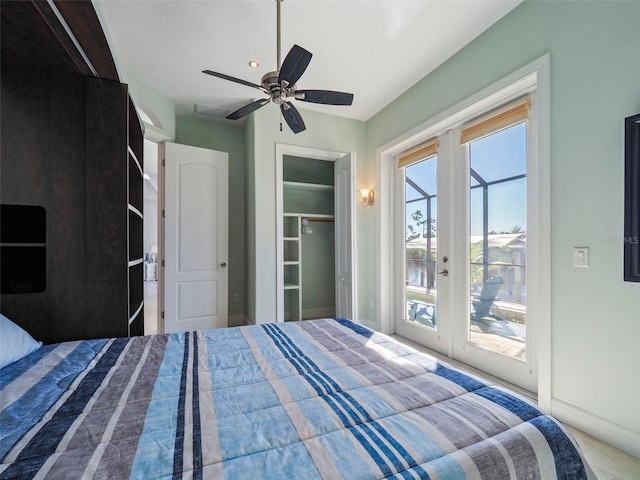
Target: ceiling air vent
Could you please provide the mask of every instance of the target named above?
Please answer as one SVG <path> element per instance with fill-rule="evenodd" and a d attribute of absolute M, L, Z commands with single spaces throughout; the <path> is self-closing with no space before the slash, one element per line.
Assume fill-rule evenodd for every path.
<path fill-rule="evenodd" d="M 213 107 L 196 103 L 194 106 L 194 111 L 200 114 L 207 115 L 215 117 L 224 118 L 227 116 L 228 111 L 221 108 Z"/>

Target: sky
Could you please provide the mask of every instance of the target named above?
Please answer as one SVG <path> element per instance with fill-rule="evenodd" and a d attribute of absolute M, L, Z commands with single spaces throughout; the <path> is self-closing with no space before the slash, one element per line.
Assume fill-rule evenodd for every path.
<path fill-rule="evenodd" d="M 526 166 L 526 125 L 524 122 L 475 141 L 469 144 L 470 166 L 487 182 L 524 174 Z M 494 185 L 489 187 L 489 230 L 498 232 L 509 231 L 515 226 L 520 226 L 526 231 L 526 202 L 525 178 Z M 419 185 L 424 191 L 431 195 L 436 194 L 436 156 L 406 168 L 406 175 Z M 482 188 L 472 188 L 470 197 L 471 201 L 471 235 L 482 235 Z M 407 225 L 412 224 L 418 229 L 410 215 L 419 208 L 426 218 L 426 200 L 407 204 L 406 217 Z M 406 190 L 406 200 L 414 199 L 422 196 L 408 184 Z M 434 198 L 432 215 L 437 217 L 437 200 Z M 471 177 L 471 186 L 479 185 L 475 179 Z"/>

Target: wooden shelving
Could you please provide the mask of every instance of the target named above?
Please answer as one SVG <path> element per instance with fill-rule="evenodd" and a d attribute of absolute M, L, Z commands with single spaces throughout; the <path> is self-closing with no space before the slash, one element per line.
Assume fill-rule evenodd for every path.
<path fill-rule="evenodd" d="M 283 219 L 284 229 L 282 239 L 282 263 L 279 267 L 283 270 L 284 283 L 282 292 L 284 321 L 298 321 L 303 319 L 303 294 L 304 290 L 303 279 L 302 239 L 305 234 L 311 232 L 312 228 L 308 223 L 309 219 L 330 221 L 334 219 L 334 184 L 333 162 L 326 162 L 321 160 L 285 158 L 283 164 L 283 179 L 282 183 L 283 205 Z"/>
<path fill-rule="evenodd" d="M 128 144 L 127 148 L 128 154 L 128 215 L 129 219 L 128 234 L 128 274 L 129 298 L 128 336 L 144 335 L 144 287 L 143 238 L 143 188 L 144 184 L 142 163 L 143 155 L 143 130 L 133 102 L 129 97 L 128 106 Z"/>
<path fill-rule="evenodd" d="M 29 260 L 45 265 L 47 269 L 38 268 L 43 280 L 38 280 L 29 290 L 20 275 L 8 275 L 6 286 L 18 286 L 10 292 L 4 291 L 10 249 L 26 248 L 2 244 L 2 311 L 36 338 L 47 343 L 90 338 L 119 337 L 143 333 L 142 223 L 143 219 L 143 132 L 126 84 L 121 83 L 103 31 L 91 2 L 3 2 L 1 35 L 2 77 L 1 141 L 2 147 L 0 186 L 3 204 L 41 207 L 46 213 L 46 240 L 35 242 Z M 78 42 L 73 43 L 69 31 Z"/>

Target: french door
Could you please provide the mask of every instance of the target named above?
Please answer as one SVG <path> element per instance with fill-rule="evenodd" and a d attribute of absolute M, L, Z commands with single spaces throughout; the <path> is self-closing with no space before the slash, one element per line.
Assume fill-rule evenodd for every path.
<path fill-rule="evenodd" d="M 536 226 L 535 198 L 536 186 L 535 118 L 530 96 L 492 110 L 485 116 L 458 125 L 398 155 L 395 184 L 396 240 L 396 269 L 397 301 L 396 332 L 425 346 L 501 378 L 532 392 L 537 392 L 537 359 L 534 341 L 536 324 L 531 309 L 536 290 L 526 288 L 537 281 L 535 235 L 529 238 L 527 232 Z"/>

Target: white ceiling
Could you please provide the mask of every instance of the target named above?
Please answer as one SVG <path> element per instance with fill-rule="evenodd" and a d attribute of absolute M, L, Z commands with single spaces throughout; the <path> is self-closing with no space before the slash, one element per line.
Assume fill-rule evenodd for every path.
<path fill-rule="evenodd" d="M 366 121 L 519 4 L 521 0 L 493 0 L 333 1 L 287 0 L 282 3 L 282 58 L 295 42 L 314 54 L 310 65 L 298 83 L 298 88 L 335 90 L 355 93 L 353 105 L 349 107 L 326 106 L 296 102 L 299 107 Z M 202 70 L 209 69 L 259 84 L 263 74 L 276 69 L 276 4 L 275 0 L 195 1 L 92 0 L 108 39 L 120 74 L 133 78 L 175 102 L 177 114 L 193 114 L 194 102 L 231 112 L 253 99 L 264 98 L 258 90 L 202 74 Z M 261 63 L 258 69 L 248 68 L 249 59 Z"/>

